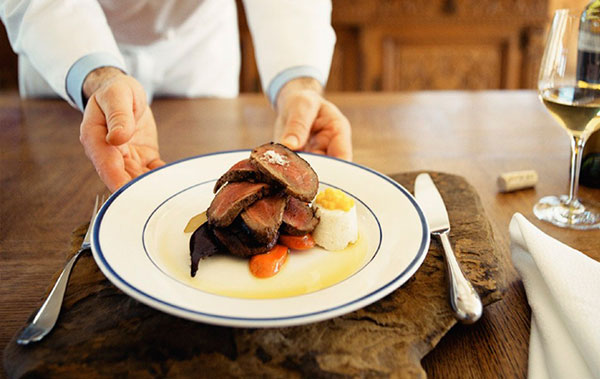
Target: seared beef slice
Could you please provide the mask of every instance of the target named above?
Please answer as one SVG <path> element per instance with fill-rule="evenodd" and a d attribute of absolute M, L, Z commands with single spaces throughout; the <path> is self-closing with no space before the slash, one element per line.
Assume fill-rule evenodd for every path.
<path fill-rule="evenodd" d="M 308 204 L 293 197 L 289 197 L 287 203 L 283 216 L 282 222 L 282 233 L 292 235 L 303 235 L 312 232 L 315 228 L 319 221 L 319 220 L 314 214 L 313 210 Z"/>
<path fill-rule="evenodd" d="M 270 192 L 270 185 L 262 183 L 238 182 L 231 182 L 224 186 L 214 197 L 207 211 L 207 216 L 209 224 L 214 227 L 225 227 L 231 224 L 241 211 Z"/>
<path fill-rule="evenodd" d="M 309 164 L 297 154 L 280 144 L 269 143 L 258 147 L 253 150 L 250 157 L 251 163 L 255 165 L 260 172 L 270 179 L 282 185 L 285 189 L 286 193 L 303 201 L 310 202 L 316 196 L 318 189 L 318 178 L 315 172 Z"/>
<path fill-rule="evenodd" d="M 250 257 L 257 254 L 265 253 L 272 249 L 277 242 L 278 234 L 272 240 L 267 243 L 258 243 L 249 232 L 239 216 L 230 226 L 223 228 L 214 228 L 213 231 L 214 235 L 221 244 L 224 245 L 231 254 L 242 257 Z"/>
<path fill-rule="evenodd" d="M 225 183 L 230 182 L 239 182 L 243 181 L 256 182 L 264 182 L 262 175 L 250 161 L 250 159 L 244 159 L 234 165 L 224 174 L 218 179 L 214 187 L 213 192 L 216 193 Z"/>
<path fill-rule="evenodd" d="M 278 236 L 278 231 L 281 224 L 284 211 L 286 204 L 286 196 L 277 195 L 265 197 L 255 202 L 240 214 L 240 216 L 249 231 L 259 243 L 268 243 Z"/>

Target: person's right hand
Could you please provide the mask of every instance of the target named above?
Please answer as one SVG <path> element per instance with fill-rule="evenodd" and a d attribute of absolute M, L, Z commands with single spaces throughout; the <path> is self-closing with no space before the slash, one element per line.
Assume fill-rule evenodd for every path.
<path fill-rule="evenodd" d="M 115 68 L 107 67 L 98 69 L 89 74 L 84 83 L 83 92 L 88 99 L 80 129 L 80 140 L 88 157 L 92 162 L 101 179 L 112 193 L 134 178 L 148 171 L 166 164 L 160 159 L 156 126 L 151 110 L 147 103 L 144 89 L 138 81 Z"/>

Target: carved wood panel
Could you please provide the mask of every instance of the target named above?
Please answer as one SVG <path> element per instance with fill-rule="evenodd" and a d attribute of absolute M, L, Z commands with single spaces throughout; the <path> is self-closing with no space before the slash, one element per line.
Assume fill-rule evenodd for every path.
<path fill-rule="evenodd" d="M 363 29 L 360 36 L 361 61 L 361 74 L 360 89 L 367 90 L 469 89 L 508 89 L 521 88 L 521 68 L 523 57 L 521 33 L 510 26 L 502 28 L 491 26 L 438 24 L 430 26 L 407 26 L 401 30 L 387 26 L 383 27 L 375 26 Z"/>
<path fill-rule="evenodd" d="M 548 7 L 548 0 L 375 0 L 370 1 L 360 0 L 332 0 L 333 6 L 333 23 L 357 23 L 362 24 L 372 22 L 396 24 L 400 21 L 416 21 L 420 22 L 445 20 L 470 21 L 478 21 L 494 20 L 534 19 L 545 18 Z"/>
<path fill-rule="evenodd" d="M 502 49 L 498 46 L 481 44 L 465 45 L 423 46 L 404 46 L 392 38 L 386 38 L 383 42 L 383 53 L 382 90 L 389 90 L 468 89 L 481 89 L 500 88 L 502 83 Z"/>
<path fill-rule="evenodd" d="M 548 20 L 548 0 L 333 0 L 332 23 L 338 36 L 327 87 L 329 91 L 441 89 L 499 89 L 534 88 L 543 40 L 542 31 Z M 257 73 L 251 53 L 244 53 L 241 86 L 242 91 L 256 91 Z M 242 44 L 250 42 L 248 32 L 242 27 Z M 446 61 L 446 65 L 435 62 Z"/>

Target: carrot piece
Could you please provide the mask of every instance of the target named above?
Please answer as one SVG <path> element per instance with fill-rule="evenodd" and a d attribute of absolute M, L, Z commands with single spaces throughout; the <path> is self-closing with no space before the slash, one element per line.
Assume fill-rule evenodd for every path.
<path fill-rule="evenodd" d="M 307 234 L 299 236 L 285 235 L 280 235 L 279 240 L 280 243 L 292 249 L 299 250 L 303 250 L 311 248 L 315 246 L 315 242 L 311 234 Z"/>
<path fill-rule="evenodd" d="M 281 245 L 276 245 L 268 252 L 263 254 L 259 254 L 252 257 L 249 262 L 249 269 L 253 275 L 259 278 L 267 278 L 272 276 L 279 272 L 286 260 L 288 255 L 288 247 Z"/>

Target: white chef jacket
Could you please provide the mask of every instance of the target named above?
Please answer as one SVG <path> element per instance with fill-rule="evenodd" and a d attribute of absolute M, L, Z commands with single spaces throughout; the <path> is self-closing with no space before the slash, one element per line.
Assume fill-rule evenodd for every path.
<path fill-rule="evenodd" d="M 19 90 L 22 97 L 33 97 L 58 95 L 82 110 L 84 106 L 81 91 L 83 82 L 88 73 L 97 68 L 105 66 L 116 66 L 136 78 L 144 87 L 150 99 L 155 95 L 190 97 L 208 96 L 235 97 L 239 91 L 240 52 L 237 15 L 235 0 L 0 0 L 0 17 L 5 25 L 12 48 L 19 54 Z M 296 77 L 313 77 L 325 85 L 328 75 L 335 42 L 335 34 L 331 25 L 331 0 L 244 0 L 244 6 L 255 49 L 255 54 L 263 88 L 272 103 L 283 84 Z"/>

